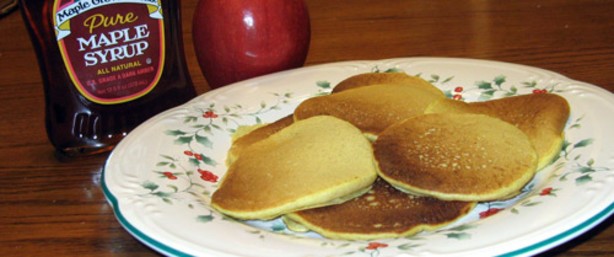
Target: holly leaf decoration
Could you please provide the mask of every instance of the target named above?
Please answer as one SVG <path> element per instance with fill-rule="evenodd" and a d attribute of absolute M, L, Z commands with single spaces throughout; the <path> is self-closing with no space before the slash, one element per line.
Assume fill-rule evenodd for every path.
<path fill-rule="evenodd" d="M 396 247 L 398 248 L 398 249 L 406 251 L 407 250 L 409 250 L 416 247 L 421 246 L 421 244 L 417 244 L 407 243 L 406 244 L 402 244 Z"/>
<path fill-rule="evenodd" d="M 388 69 L 387 69 L 383 72 L 386 73 L 391 73 L 398 72 L 402 72 L 404 71 L 398 68 L 390 68 Z"/>
<path fill-rule="evenodd" d="M 329 89 L 331 88 L 330 83 L 331 82 L 325 81 L 317 81 L 316 83 L 316 87 L 317 86 L 323 89 Z"/>
<path fill-rule="evenodd" d="M 488 82 L 484 81 L 478 81 L 477 83 L 476 81 L 476 86 L 480 89 L 485 89 L 483 90 L 489 89 L 493 89 L 492 84 Z"/>
<path fill-rule="evenodd" d="M 471 237 L 471 235 L 467 233 L 461 232 L 459 233 L 450 233 L 446 234 L 447 238 L 449 238 L 461 240 L 470 239 Z"/>
<path fill-rule="evenodd" d="M 434 83 L 439 81 L 440 77 L 439 75 L 434 74 L 432 75 L 431 76 L 431 80 L 428 82 Z"/>
<path fill-rule="evenodd" d="M 142 184 L 142 187 L 151 191 L 152 192 L 156 190 L 159 186 L 156 184 L 150 181 L 147 181 Z"/>
<path fill-rule="evenodd" d="M 195 135 L 195 140 L 202 145 L 209 148 L 212 148 L 213 144 L 213 143 L 209 138 L 205 136 Z"/>
<path fill-rule="evenodd" d="M 208 165 L 212 166 L 216 166 L 217 164 L 217 162 L 211 158 L 203 155 L 202 158 L 202 162 Z"/>
<path fill-rule="evenodd" d="M 591 178 L 590 174 L 585 174 L 575 179 L 576 184 L 581 185 L 592 181 L 592 176 Z"/>
<path fill-rule="evenodd" d="M 204 223 L 212 221 L 214 218 L 211 214 L 209 215 L 200 215 L 196 217 L 198 218 L 196 218 L 198 222 L 204 222 Z"/>
<path fill-rule="evenodd" d="M 193 139 L 193 137 L 191 136 L 188 136 L 184 137 L 179 137 L 173 142 L 176 144 L 189 144 Z"/>
<path fill-rule="evenodd" d="M 586 173 L 590 173 L 595 172 L 595 169 L 589 166 L 584 166 L 579 168 L 578 167 L 578 171 L 583 174 Z"/>
<path fill-rule="evenodd" d="M 198 119 L 198 117 L 194 116 L 186 116 L 184 119 L 184 123 L 196 122 Z"/>
<path fill-rule="evenodd" d="M 152 193 L 152 194 L 164 199 L 165 199 L 171 195 L 171 194 L 166 192 L 158 191 L 159 192 Z"/>
<path fill-rule="evenodd" d="M 185 135 L 186 133 L 186 132 L 179 130 L 168 130 L 164 132 L 166 133 L 165 134 L 172 136 L 178 136 Z"/>
<path fill-rule="evenodd" d="M 500 76 L 495 77 L 493 81 L 497 86 L 501 86 L 506 80 L 506 77 L 502 75 L 498 75 Z"/>
<path fill-rule="evenodd" d="M 591 144 L 592 144 L 593 140 L 592 138 L 588 138 L 590 139 L 585 139 L 580 141 L 573 145 L 574 148 L 578 148 L 585 147 Z"/>

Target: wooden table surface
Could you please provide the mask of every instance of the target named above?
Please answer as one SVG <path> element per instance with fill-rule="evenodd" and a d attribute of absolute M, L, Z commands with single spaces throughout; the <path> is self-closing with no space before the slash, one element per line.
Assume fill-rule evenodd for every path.
<path fill-rule="evenodd" d="M 312 39 L 306 65 L 351 60 L 422 56 L 460 57 L 497 60 L 540 67 L 614 91 L 614 1 L 593 0 L 497 1 L 435 1 L 361 0 L 347 1 L 307 0 L 312 22 Z M 157 254 L 128 234 L 118 223 L 100 188 L 101 167 L 107 155 L 65 160 L 57 159 L 45 133 L 43 91 L 36 59 L 19 11 L 0 19 L 0 256 L 93 255 L 140 255 L 149 256 Z M 611 218 L 580 237 L 544 253 L 548 256 L 614 256 L 614 227 Z M 191 21 L 197 0 L 183 0 L 183 28 L 188 64 L 199 94 L 209 89 L 199 70 L 192 46 Z"/>

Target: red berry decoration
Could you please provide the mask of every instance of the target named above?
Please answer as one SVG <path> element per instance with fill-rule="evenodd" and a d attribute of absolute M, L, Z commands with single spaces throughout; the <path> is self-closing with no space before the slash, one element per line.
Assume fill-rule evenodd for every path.
<path fill-rule="evenodd" d="M 551 187 L 546 188 L 542 189 L 542 191 L 540 193 L 541 196 L 544 196 L 552 194 L 553 188 Z"/>
<path fill-rule="evenodd" d="M 199 169 L 197 169 L 197 172 L 201 174 L 200 178 L 204 180 L 204 181 L 213 182 L 213 183 L 217 182 L 219 177 L 218 176 L 214 174 L 210 171 Z"/>
<path fill-rule="evenodd" d="M 171 172 L 166 171 L 168 172 L 163 172 L 162 174 L 169 179 L 174 180 L 175 180 L 178 178 Z"/>
<path fill-rule="evenodd" d="M 376 249 L 380 248 L 388 247 L 388 244 L 376 242 L 369 242 L 368 246 L 365 248 L 368 250 L 378 250 Z"/>
<path fill-rule="evenodd" d="M 496 214 L 504 209 L 498 208 L 489 208 L 489 209 L 480 213 L 479 214 L 480 219 L 486 218 Z"/>
<path fill-rule="evenodd" d="M 205 118 L 216 118 L 219 116 L 212 111 L 207 111 L 205 112 L 204 112 L 202 116 Z"/>

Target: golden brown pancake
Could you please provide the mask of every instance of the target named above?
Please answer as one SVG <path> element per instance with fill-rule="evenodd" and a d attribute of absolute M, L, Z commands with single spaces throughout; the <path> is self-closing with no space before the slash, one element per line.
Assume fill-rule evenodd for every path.
<path fill-rule="evenodd" d="M 275 122 L 256 127 L 255 129 L 249 131 L 243 132 L 241 136 L 233 140 L 232 144 L 227 156 L 226 163 L 228 166 L 237 158 L 242 150 L 246 147 L 256 142 L 266 138 L 293 123 L 293 119 L 292 114 L 276 121 Z"/>
<path fill-rule="evenodd" d="M 548 165 L 560 152 L 564 139 L 564 127 L 569 117 L 570 111 L 568 102 L 561 96 L 554 94 L 528 94 L 481 102 L 477 102 L 467 103 L 459 101 L 445 99 L 437 101 L 427 108 L 426 113 L 448 113 L 452 112 L 465 113 L 473 113 L 484 114 L 496 117 L 515 125 L 527 135 L 533 144 L 539 157 L 538 170 Z"/>
<path fill-rule="evenodd" d="M 419 232 L 436 229 L 451 223 L 467 214 L 476 204 L 471 202 L 449 201 L 442 201 L 434 198 L 413 196 L 397 190 L 381 179 L 377 179 L 371 190 L 367 193 L 341 204 L 301 211 L 289 214 L 284 217 L 324 236 L 333 239 L 366 240 L 384 238 L 393 238 L 413 235 Z"/>
<path fill-rule="evenodd" d="M 409 75 L 401 72 L 386 72 L 382 73 L 378 72 L 372 72 L 370 73 L 363 73 L 349 77 L 337 84 L 333 89 L 332 93 L 337 93 L 349 89 L 365 86 L 380 84 L 400 84 L 420 88 L 424 90 L 443 97 L 444 93 L 439 89 L 430 83 L 418 77 Z"/>
<path fill-rule="evenodd" d="M 238 219 L 271 219 L 283 214 L 326 204 L 332 201 L 365 189 L 371 186 L 377 176 L 371 144 L 356 127 L 345 121 L 329 116 L 318 116 L 296 122 L 272 135 L 244 148 L 238 157 L 229 167 L 219 186 L 212 196 L 211 205 L 220 212 Z"/>
<path fill-rule="evenodd" d="M 532 179 L 535 173 L 538 157 L 526 134 L 511 124 L 487 115 L 475 114 L 440 113 L 422 115 L 414 117 L 393 125 L 380 134 L 374 145 L 376 159 L 378 163 L 380 176 L 398 189 L 414 194 L 434 197 L 445 200 L 474 201 L 485 201 L 505 199 L 520 192 L 524 185 Z"/>
<path fill-rule="evenodd" d="M 434 101 L 445 98 L 442 96 L 436 95 L 417 87 L 412 87 L 400 84 L 380 84 L 356 88 L 329 95 L 316 97 L 305 100 L 298 106 L 294 112 L 294 120 L 300 120 L 319 115 L 330 115 L 348 121 L 365 133 L 373 135 L 378 134 L 392 124 L 413 116 L 423 114 L 424 110 Z"/>

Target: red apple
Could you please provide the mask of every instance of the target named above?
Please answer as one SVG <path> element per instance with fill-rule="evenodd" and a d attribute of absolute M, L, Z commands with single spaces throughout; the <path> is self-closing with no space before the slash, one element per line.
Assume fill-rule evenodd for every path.
<path fill-rule="evenodd" d="M 303 66 L 308 51 L 310 39 L 310 23 L 308 11 L 303 0 L 200 0 L 196 6 L 193 22 L 193 40 L 195 50 L 200 67 L 211 89 L 253 77 L 282 70 Z"/>

